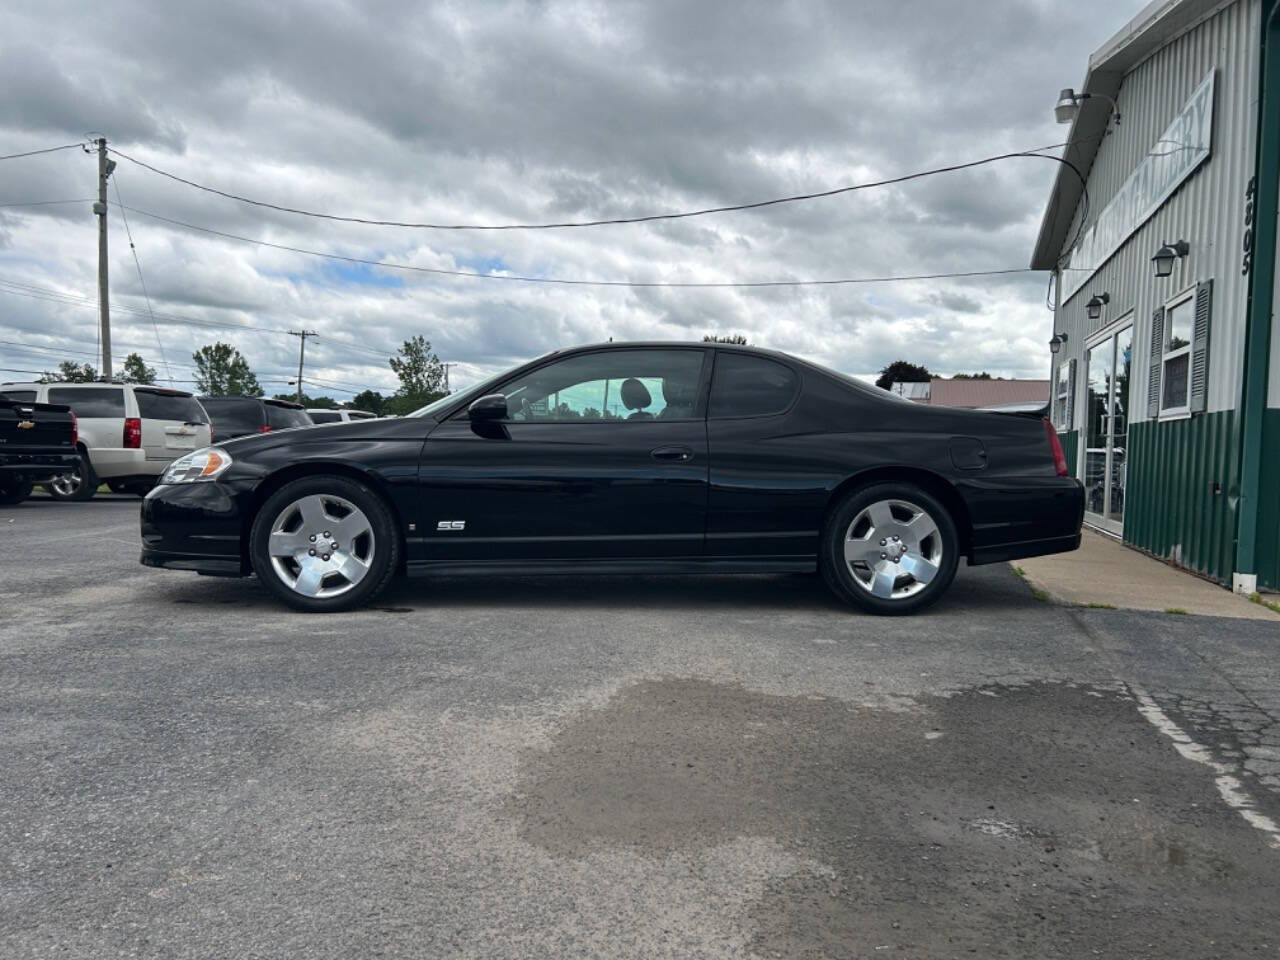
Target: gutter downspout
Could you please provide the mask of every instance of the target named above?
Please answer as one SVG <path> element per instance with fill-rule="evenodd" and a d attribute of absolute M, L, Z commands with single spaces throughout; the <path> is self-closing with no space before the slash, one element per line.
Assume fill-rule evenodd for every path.
<path fill-rule="evenodd" d="M 1255 175 L 1257 179 L 1252 269 L 1246 319 L 1242 413 L 1241 479 L 1236 561 L 1232 587 L 1238 593 L 1255 593 L 1258 567 L 1257 553 L 1264 421 L 1267 402 L 1271 330 L 1273 319 L 1280 161 L 1280 19 L 1280 0 L 1261 0 L 1260 79 Z"/>

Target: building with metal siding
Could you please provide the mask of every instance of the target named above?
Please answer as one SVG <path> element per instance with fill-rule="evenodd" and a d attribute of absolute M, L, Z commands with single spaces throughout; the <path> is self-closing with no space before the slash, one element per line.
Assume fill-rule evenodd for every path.
<path fill-rule="evenodd" d="M 1277 0 L 1156 0 L 1090 58 L 1060 171 L 1046 209 L 1031 266 L 1055 271 L 1055 300 L 1052 414 L 1073 469 L 1086 485 L 1086 522 L 1136 547 L 1237 589 L 1280 588 L 1280 336 L 1272 307 L 1278 296 L 1274 241 L 1261 266 L 1263 232 L 1275 233 L 1274 188 L 1267 217 L 1265 196 L 1251 187 L 1257 170 L 1275 186 L 1278 165 L 1258 154 L 1280 117 L 1280 102 L 1263 107 L 1267 78 L 1280 73 L 1280 42 L 1272 41 L 1270 62 L 1266 57 L 1268 28 L 1275 29 Z M 1167 277 L 1156 277 L 1152 257 L 1180 239 L 1188 244 Z M 1265 390 L 1252 397 L 1245 383 L 1260 364 Z"/>

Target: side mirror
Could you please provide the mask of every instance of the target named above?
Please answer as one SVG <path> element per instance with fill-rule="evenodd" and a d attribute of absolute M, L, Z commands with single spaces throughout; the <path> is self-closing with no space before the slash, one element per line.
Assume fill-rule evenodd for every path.
<path fill-rule="evenodd" d="M 490 422 L 506 420 L 508 416 L 508 409 L 506 397 L 500 393 L 483 396 L 472 402 L 468 408 L 468 416 L 472 422 Z"/>

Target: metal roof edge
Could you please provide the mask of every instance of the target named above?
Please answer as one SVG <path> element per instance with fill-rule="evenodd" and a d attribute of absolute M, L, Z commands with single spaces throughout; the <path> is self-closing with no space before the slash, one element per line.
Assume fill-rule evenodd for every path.
<path fill-rule="evenodd" d="M 1223 9 L 1243 0 L 1152 0 L 1090 56 L 1080 91 L 1115 97 L 1126 74 L 1167 44 Z M 1056 268 L 1084 187 L 1070 168 L 1060 166 L 1047 202 L 1030 263 L 1032 269 L 1052 270 Z M 1110 114 L 1110 105 L 1100 99 L 1084 101 L 1071 126 L 1063 158 L 1074 164 L 1087 179 L 1101 144 Z"/>

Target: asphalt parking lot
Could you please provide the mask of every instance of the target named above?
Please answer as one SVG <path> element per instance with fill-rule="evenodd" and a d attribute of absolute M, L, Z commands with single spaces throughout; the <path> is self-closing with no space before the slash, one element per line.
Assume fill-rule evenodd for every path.
<path fill-rule="evenodd" d="M 376 609 L 321 618 L 284 612 L 252 581 L 222 581 L 139 566 L 136 498 L 104 498 L 80 505 L 36 500 L 0 511 L 0 953 L 2 957 L 1206 957 L 1275 956 L 1280 931 L 1280 635 L 1273 623 L 1048 606 L 1004 566 L 963 570 L 949 597 L 925 616 L 880 620 L 846 612 L 813 577 L 410 582 L 393 587 Z"/>

